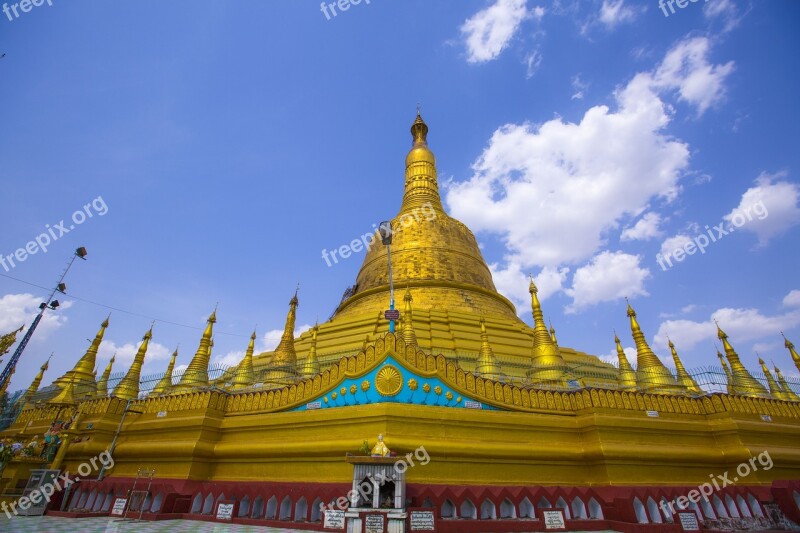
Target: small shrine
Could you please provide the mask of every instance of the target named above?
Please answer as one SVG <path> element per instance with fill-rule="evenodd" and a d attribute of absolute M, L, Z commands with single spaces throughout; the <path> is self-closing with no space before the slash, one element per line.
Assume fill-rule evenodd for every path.
<path fill-rule="evenodd" d="M 349 506 L 345 514 L 347 533 L 404 533 L 406 529 L 406 464 L 389 449 L 381 433 L 369 456 L 348 456 L 346 460 L 354 466 Z"/>

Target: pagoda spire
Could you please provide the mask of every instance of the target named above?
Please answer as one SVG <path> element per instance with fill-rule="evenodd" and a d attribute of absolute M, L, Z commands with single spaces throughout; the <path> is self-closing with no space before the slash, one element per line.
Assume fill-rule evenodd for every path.
<path fill-rule="evenodd" d="M 102 322 L 99 330 L 86 352 L 80 359 L 72 369 L 56 380 L 53 384 L 62 389 L 69 382 L 74 375 L 74 387 L 78 390 L 74 391 L 81 396 L 88 394 L 92 396 L 96 394 L 96 384 L 94 373 L 96 362 L 96 357 L 104 336 L 105 331 L 109 324 L 110 315 Z"/>
<path fill-rule="evenodd" d="M 778 367 L 774 367 L 775 372 L 778 382 L 780 385 L 785 399 L 789 401 L 800 401 L 800 397 L 792 390 L 782 374 Z"/>
<path fill-rule="evenodd" d="M 111 373 L 112 367 L 115 361 L 116 352 L 109 361 L 103 373 L 97 383 L 97 389 L 96 398 L 105 398 L 108 394 L 108 381 Z"/>
<path fill-rule="evenodd" d="M 273 385 L 281 386 L 287 384 L 296 380 L 298 376 L 297 359 L 294 341 L 294 335 L 296 319 L 296 312 L 299 302 L 296 290 L 294 295 L 289 303 L 290 308 L 286 318 L 284 329 L 280 342 L 274 352 L 271 361 L 271 370 L 269 371 L 267 380 Z"/>
<path fill-rule="evenodd" d="M 676 376 L 678 383 L 685 387 L 690 394 L 697 395 L 702 395 L 704 392 L 693 378 L 689 374 L 685 369 L 678 355 L 673 342 L 668 337 L 668 343 L 676 369 Z"/>
<path fill-rule="evenodd" d="M 796 350 L 793 344 L 783 333 L 781 333 L 784 338 L 785 342 L 785 346 L 789 351 L 793 361 L 799 372 L 800 370 L 800 356 Z"/>
<path fill-rule="evenodd" d="M 141 372 L 149 342 L 152 337 L 152 333 L 153 325 L 145 334 L 128 372 L 114 389 L 112 396 L 127 400 L 134 400 L 138 398 Z"/>
<path fill-rule="evenodd" d="M 32 399 L 38 390 L 43 379 L 44 373 L 49 369 L 49 362 L 53 354 L 51 354 L 42 366 L 27 390 L 17 401 L 17 406 L 23 407 Z"/>
<path fill-rule="evenodd" d="M 723 331 L 715 320 L 718 332 L 718 337 L 722 343 L 725 354 L 728 361 L 733 379 L 733 384 L 734 394 L 749 396 L 764 397 L 768 397 L 768 393 L 765 387 L 754 378 L 747 370 L 741 362 L 738 355 L 728 340 L 727 334 Z"/>
<path fill-rule="evenodd" d="M 476 375 L 498 381 L 502 381 L 505 377 L 491 347 L 485 325 L 485 319 L 481 317 L 480 322 L 481 334 L 480 332 L 481 344 L 480 352 L 477 359 L 475 373 Z"/>
<path fill-rule="evenodd" d="M 252 386 L 254 382 L 253 355 L 256 337 L 256 333 L 254 330 L 250 338 L 249 344 L 243 359 L 239 364 L 234 375 L 231 386 L 232 390 L 241 390 Z"/>
<path fill-rule="evenodd" d="M 531 367 L 527 372 L 528 377 L 534 382 L 555 382 L 564 378 L 565 363 L 545 324 L 542 310 L 538 297 L 538 290 L 531 275 L 529 287 L 534 325 Z"/>
<path fill-rule="evenodd" d="M 632 391 L 637 390 L 637 385 L 636 374 L 629 362 L 616 332 L 614 332 L 614 337 L 619 365 L 619 375 L 618 380 L 621 390 Z"/>
<path fill-rule="evenodd" d="M 311 346 L 307 357 L 303 367 L 302 373 L 305 378 L 311 377 L 319 373 L 321 368 L 317 355 L 317 346 L 318 324 L 316 324 L 312 330 L 312 335 Z"/>
<path fill-rule="evenodd" d="M 627 314 L 630 320 L 630 326 L 637 350 L 637 386 L 645 392 L 682 394 L 686 393 L 685 387 L 678 384 L 672 375 L 650 348 L 636 318 L 636 313 L 628 301 Z"/>
<path fill-rule="evenodd" d="M 734 383 L 732 374 L 727 363 L 724 355 L 717 348 L 717 355 L 720 361 L 721 365 L 726 377 L 727 385 L 727 394 L 736 394 L 735 389 L 733 383 Z"/>
<path fill-rule="evenodd" d="M 16 343 L 16 338 L 17 334 L 21 332 L 24 328 L 24 324 L 20 328 L 5 334 L 0 337 L 0 357 L 7 353 L 11 347 Z"/>
<path fill-rule="evenodd" d="M 550 327 L 549 332 L 553 343 L 558 349 L 558 343 L 556 335 L 556 331 L 554 327 L 552 326 L 552 322 L 550 322 Z"/>
<path fill-rule="evenodd" d="M 758 361 L 761 367 L 762 372 L 764 375 L 768 385 L 770 396 L 774 399 L 783 400 L 787 400 L 782 389 L 775 380 L 769 370 L 764 361 L 761 357 L 758 357 Z"/>
<path fill-rule="evenodd" d="M 424 206 L 440 212 L 444 211 L 441 202 L 438 185 L 435 157 L 427 144 L 428 127 L 418 111 L 416 118 L 411 127 L 412 141 L 412 147 L 406 157 L 405 188 L 401 209 L 401 214 Z"/>
<path fill-rule="evenodd" d="M 192 360 L 183 373 L 179 382 L 173 389 L 174 392 L 183 392 L 195 388 L 208 386 L 208 368 L 210 359 L 213 330 L 213 325 L 216 321 L 216 306 L 214 310 L 207 320 L 207 324 L 202 336 L 197 350 Z"/>
<path fill-rule="evenodd" d="M 404 296 L 404 311 L 402 319 L 402 337 L 406 345 L 417 345 L 417 338 L 413 327 L 412 306 L 412 296 L 409 288 L 407 287 Z"/>
<path fill-rule="evenodd" d="M 47 403 L 54 404 L 69 404 L 71 405 L 76 403 L 75 398 L 75 384 L 76 378 L 74 373 L 69 379 L 69 380 L 56 396 L 50 399 Z"/>
<path fill-rule="evenodd" d="M 172 378 L 176 359 L 178 355 L 178 350 L 177 346 L 172 355 L 169 363 L 164 375 L 163 376 L 150 393 L 150 396 L 162 395 L 168 393 L 172 387 Z"/>

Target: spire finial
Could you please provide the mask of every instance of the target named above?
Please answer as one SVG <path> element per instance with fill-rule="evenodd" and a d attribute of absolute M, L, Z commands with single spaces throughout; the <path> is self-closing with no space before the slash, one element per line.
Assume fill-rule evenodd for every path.
<path fill-rule="evenodd" d="M 422 118 L 420 113 L 420 109 L 418 108 L 417 116 L 414 122 L 411 127 L 411 131 L 413 139 L 413 144 L 427 144 L 427 138 L 428 128 L 426 124 Z"/>

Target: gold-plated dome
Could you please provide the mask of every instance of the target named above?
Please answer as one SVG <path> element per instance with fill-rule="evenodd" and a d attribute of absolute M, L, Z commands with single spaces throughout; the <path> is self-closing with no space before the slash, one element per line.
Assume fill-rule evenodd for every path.
<path fill-rule="evenodd" d="M 405 190 L 400 212 L 392 221 L 392 260 L 394 283 L 412 288 L 425 287 L 415 297 L 414 310 L 443 309 L 479 314 L 496 315 L 517 319 L 514 305 L 497 292 L 492 280 L 490 271 L 481 254 L 475 236 L 465 225 L 444 212 L 439 193 L 434 155 L 427 146 L 428 128 L 419 113 L 411 128 L 413 144 L 406 158 Z M 387 248 L 376 240 L 367 252 L 352 296 L 341 305 L 337 312 L 336 317 L 370 314 L 387 309 L 389 288 Z"/>

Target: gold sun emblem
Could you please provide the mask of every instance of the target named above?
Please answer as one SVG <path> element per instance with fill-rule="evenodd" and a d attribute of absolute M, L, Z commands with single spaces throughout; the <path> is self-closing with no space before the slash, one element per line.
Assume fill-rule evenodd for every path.
<path fill-rule="evenodd" d="M 376 389 L 382 396 L 393 396 L 401 391 L 403 384 L 403 378 L 400 372 L 393 366 L 385 366 L 378 371 L 375 380 Z"/>

